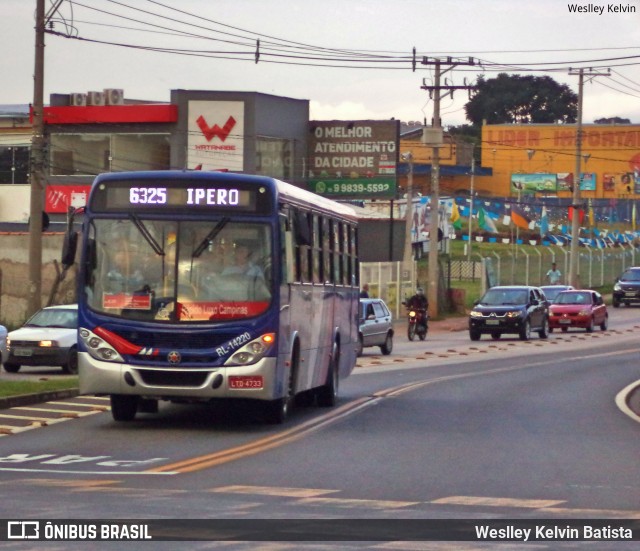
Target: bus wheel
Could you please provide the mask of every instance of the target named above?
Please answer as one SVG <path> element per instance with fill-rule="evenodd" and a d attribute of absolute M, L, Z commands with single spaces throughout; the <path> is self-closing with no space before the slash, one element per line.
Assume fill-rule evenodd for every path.
<path fill-rule="evenodd" d="M 138 406 L 138 397 L 129 395 L 110 395 L 112 417 L 116 421 L 124 421 L 122 422 L 132 421 L 135 417 Z"/>
<path fill-rule="evenodd" d="M 292 365 L 287 388 L 287 394 L 283 397 L 265 403 L 265 419 L 268 424 L 282 424 L 287 419 L 294 404 L 295 397 L 294 388 L 294 370 Z"/>
<path fill-rule="evenodd" d="M 317 404 L 321 407 L 332 407 L 336 404 L 339 385 L 339 374 L 335 357 L 330 361 L 326 384 L 318 389 L 317 396 Z"/>

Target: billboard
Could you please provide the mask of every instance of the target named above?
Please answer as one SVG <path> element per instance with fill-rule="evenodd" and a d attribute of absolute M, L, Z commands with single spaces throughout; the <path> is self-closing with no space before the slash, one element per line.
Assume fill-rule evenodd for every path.
<path fill-rule="evenodd" d="M 188 139 L 187 168 L 192 169 L 197 167 L 203 170 L 225 170 L 239 172 L 244 171 L 244 101 L 189 101 L 188 112 Z"/>
<path fill-rule="evenodd" d="M 308 165 L 308 181 L 311 190 L 319 194 L 336 198 L 385 198 L 394 197 L 396 193 L 399 134 L 399 121 L 394 120 L 382 121 L 310 121 L 310 131 Z"/>

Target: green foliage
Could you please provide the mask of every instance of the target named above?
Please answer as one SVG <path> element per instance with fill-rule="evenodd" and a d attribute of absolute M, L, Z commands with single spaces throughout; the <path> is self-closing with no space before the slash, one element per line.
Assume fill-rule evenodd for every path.
<path fill-rule="evenodd" d="M 476 92 L 472 99 L 465 106 L 467 119 L 479 128 L 485 120 L 487 124 L 512 124 L 535 123 L 558 124 L 574 123 L 576 121 L 578 97 L 567 85 L 561 85 L 548 76 L 538 77 L 532 76 L 510 75 L 501 72 L 496 78 L 486 79 L 482 76 L 478 77 Z"/>
<path fill-rule="evenodd" d="M 78 377 L 65 377 L 63 378 L 32 380 L 18 380 L 12 381 L 4 378 L 0 387 L 0 397 L 16 396 L 21 395 L 25 395 L 43 392 L 73 389 L 78 389 Z"/>

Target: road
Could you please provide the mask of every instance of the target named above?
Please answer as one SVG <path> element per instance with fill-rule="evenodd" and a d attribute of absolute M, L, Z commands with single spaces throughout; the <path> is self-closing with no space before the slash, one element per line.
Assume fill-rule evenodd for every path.
<path fill-rule="evenodd" d="M 392 356 L 381 356 L 367 349 L 352 377 L 342 383 L 340 401 L 335 409 L 299 408 L 288 423 L 280 427 L 262 425 L 253 411 L 240 406 L 230 408 L 176 405 L 162 406 L 159 415 L 140 414 L 133 423 L 113 423 L 104 399 L 85 397 L 3 411 L 2 423 L 21 423 L 23 430 L 0 437 L 0 481 L 3 489 L 2 518 L 77 519 L 377 519 L 612 519 L 640 519 L 640 424 L 615 401 L 620 391 L 639 378 L 637 309 L 613 310 L 608 332 L 552 334 L 548 340 L 491 339 L 472 343 L 465 332 L 433 331 L 426 342 L 406 343 L 399 334 Z M 351 542 L 315 543 L 312 549 L 488 549 L 487 544 L 430 542 Z M 258 546 L 233 542 L 195 542 L 190 549 L 253 549 Z M 584 542 L 537 542 L 533 549 L 583 549 Z M 259 549 L 300 549 L 300 543 L 261 543 Z M 598 549 L 631 549 L 634 543 L 598 542 Z M 7 549 L 36 549 L 24 543 L 12 543 Z M 63 542 L 47 549 L 70 549 L 74 544 Z M 521 548 L 521 544 L 502 544 L 501 550 Z M 170 544 L 156 542 L 154 548 L 174 549 Z"/>

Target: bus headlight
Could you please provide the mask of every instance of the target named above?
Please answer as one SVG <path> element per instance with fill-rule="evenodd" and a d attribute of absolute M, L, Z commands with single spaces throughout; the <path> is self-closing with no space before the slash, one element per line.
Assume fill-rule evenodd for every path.
<path fill-rule="evenodd" d="M 123 364 L 124 360 L 120 354 L 116 351 L 114 347 L 91 331 L 85 328 L 80 328 L 79 334 L 86 347 L 89 354 L 94 358 L 103 361 L 120 362 Z"/>
<path fill-rule="evenodd" d="M 247 365 L 255 363 L 264 357 L 271 348 L 275 342 L 275 334 L 271 333 L 262 335 L 262 336 L 246 344 L 239 349 L 225 362 L 224 366 L 243 365 Z"/>

